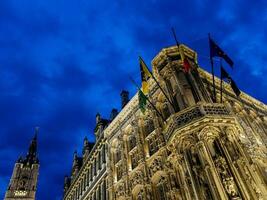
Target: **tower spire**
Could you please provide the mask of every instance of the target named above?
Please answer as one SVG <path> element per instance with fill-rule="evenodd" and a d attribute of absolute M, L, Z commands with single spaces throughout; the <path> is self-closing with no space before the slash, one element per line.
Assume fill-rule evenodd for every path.
<path fill-rule="evenodd" d="M 39 161 L 37 155 L 37 134 L 39 129 L 37 126 L 35 129 L 34 135 L 30 143 L 26 157 L 22 157 L 21 155 L 15 164 L 12 176 L 7 190 L 5 196 L 5 200 L 16 200 L 20 199 L 35 200 L 35 197 L 38 177 L 39 169 Z"/>
<path fill-rule="evenodd" d="M 27 157 L 26 158 L 29 163 L 34 163 L 38 162 L 37 153 L 37 135 L 39 131 L 39 127 L 36 127 L 35 129 L 34 136 L 32 140 L 28 149 Z"/>

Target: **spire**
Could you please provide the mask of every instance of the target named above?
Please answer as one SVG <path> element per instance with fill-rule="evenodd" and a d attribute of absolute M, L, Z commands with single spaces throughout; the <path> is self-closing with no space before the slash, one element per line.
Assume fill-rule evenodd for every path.
<path fill-rule="evenodd" d="M 73 156 L 73 167 L 78 166 L 79 162 L 79 158 L 76 150 L 75 149 Z"/>
<path fill-rule="evenodd" d="M 83 158 L 86 158 L 84 157 L 88 156 L 94 145 L 94 143 L 89 142 L 88 138 L 86 137 L 85 136 L 84 140 L 82 154 L 83 154 Z"/>
<path fill-rule="evenodd" d="M 39 131 L 39 127 L 36 127 L 35 129 L 35 133 L 33 138 L 28 149 L 28 151 L 26 159 L 29 163 L 38 163 L 37 152 L 37 135 Z"/>
<path fill-rule="evenodd" d="M 73 158 L 72 173 L 72 179 L 77 175 L 82 165 L 82 157 L 79 157 L 76 150 L 74 152 Z"/>
<path fill-rule="evenodd" d="M 88 140 L 87 136 L 85 136 L 84 141 L 84 147 L 88 145 Z"/>

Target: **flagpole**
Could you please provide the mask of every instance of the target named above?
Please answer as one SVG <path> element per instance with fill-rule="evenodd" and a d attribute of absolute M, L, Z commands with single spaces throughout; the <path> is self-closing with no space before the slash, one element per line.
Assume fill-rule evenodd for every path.
<path fill-rule="evenodd" d="M 222 71 L 220 77 L 221 78 L 220 87 L 220 103 L 222 103 L 222 89 L 223 85 L 222 76 Z M 220 57 L 220 64 L 222 70 L 222 60 Z"/>
<path fill-rule="evenodd" d="M 173 103 L 168 97 L 166 93 L 165 93 L 163 89 L 158 82 L 152 73 L 153 72 L 150 72 L 150 70 L 149 69 L 150 75 L 151 74 L 151 76 L 156 83 L 159 88 L 162 92 L 164 96 L 165 96 L 167 100 L 171 105 L 173 107 L 174 111 L 176 111 L 175 107 Z M 144 60 L 140 57 L 142 56 L 139 56 L 139 59 L 141 59 L 141 61 L 145 64 Z"/>
<path fill-rule="evenodd" d="M 149 103 L 154 109 L 157 113 L 162 119 L 165 123 L 166 122 L 162 115 L 158 110 L 152 103 L 146 95 L 144 95 L 146 99 L 147 99 Z M 129 77 L 131 81 L 138 89 L 138 90 L 143 91 L 141 89 L 131 77 Z"/>
<path fill-rule="evenodd" d="M 178 48 L 179 51 L 179 46 L 180 44 L 177 39 L 175 31 L 175 30 L 172 26 L 172 29 L 171 27 L 172 31 L 174 38 L 176 42 L 176 44 Z"/>
<path fill-rule="evenodd" d="M 216 92 L 215 83 L 214 70 L 214 66 L 213 59 L 210 53 L 210 58 L 211 66 L 212 74 L 213 88 L 213 99 L 216 104 Z M 210 43 L 210 33 L 208 34 L 209 40 L 209 45 Z"/>

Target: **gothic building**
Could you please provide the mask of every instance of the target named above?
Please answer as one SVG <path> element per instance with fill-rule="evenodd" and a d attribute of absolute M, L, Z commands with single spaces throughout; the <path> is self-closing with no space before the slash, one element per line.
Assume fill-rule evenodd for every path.
<path fill-rule="evenodd" d="M 197 65 L 197 53 L 182 44 L 181 47 L 191 66 L 189 73 L 184 72 L 180 52 L 176 46 L 163 49 L 152 61 L 153 74 L 168 97 L 170 102 L 166 99 L 164 94 L 153 79 L 149 79 L 149 98 L 160 114 L 148 103 L 145 113 L 140 112 L 137 94 L 127 103 L 119 113 L 110 120 L 104 120 L 97 114 L 97 123 L 95 131 L 97 140 L 87 157 L 80 158 L 75 154 L 71 178 L 65 178 L 65 200 L 83 199 L 94 200 L 174 200 L 183 199 L 187 200 L 224 199 L 267 199 L 267 106 L 243 92 L 237 98 L 228 83 L 223 82 L 222 102 L 220 102 L 220 80 L 215 77 L 216 91 L 216 101 L 212 96 L 212 76 Z"/>
<path fill-rule="evenodd" d="M 3 200 L 35 200 L 36 189 L 39 170 L 39 161 L 37 155 L 37 128 L 35 134 L 35 135 L 30 144 L 26 158 L 20 157 L 15 164 L 12 176 L 7 190 L 5 195 L 5 199 Z"/>

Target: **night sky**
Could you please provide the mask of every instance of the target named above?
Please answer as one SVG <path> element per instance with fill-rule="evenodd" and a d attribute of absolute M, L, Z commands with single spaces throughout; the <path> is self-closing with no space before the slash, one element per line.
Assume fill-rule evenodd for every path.
<path fill-rule="evenodd" d="M 73 152 L 77 149 L 80 155 L 84 136 L 88 136 L 89 140 L 94 141 L 93 129 L 95 124 L 95 116 L 98 111 L 108 119 L 112 108 L 120 108 L 120 91 L 124 89 L 129 90 L 132 97 L 136 90 L 129 80 L 130 75 L 140 84 L 138 60 L 138 55 L 142 56 L 149 66 L 153 57 L 163 48 L 175 44 L 171 31 L 171 27 L 175 27 L 179 41 L 191 47 L 199 53 L 199 64 L 205 69 L 210 71 L 207 35 L 210 32 L 215 40 L 235 62 L 234 70 L 227 69 L 242 90 L 263 102 L 267 103 L 267 83 L 265 79 L 267 72 L 266 62 L 267 58 L 267 5 L 265 0 L 250 1 L 236 0 L 212 1 L 204 0 L 185 1 L 149 0 L 120 1 L 50 0 L 1 0 L 0 5 L 0 199 L 3 199 L 15 162 L 20 155 L 25 155 L 36 125 L 40 127 L 40 132 L 38 136 L 38 152 L 41 164 L 39 180 L 37 190 L 37 200 L 57 200 L 62 198 L 64 174 L 70 174 Z M 216 63 L 216 75 L 219 71 Z"/>

